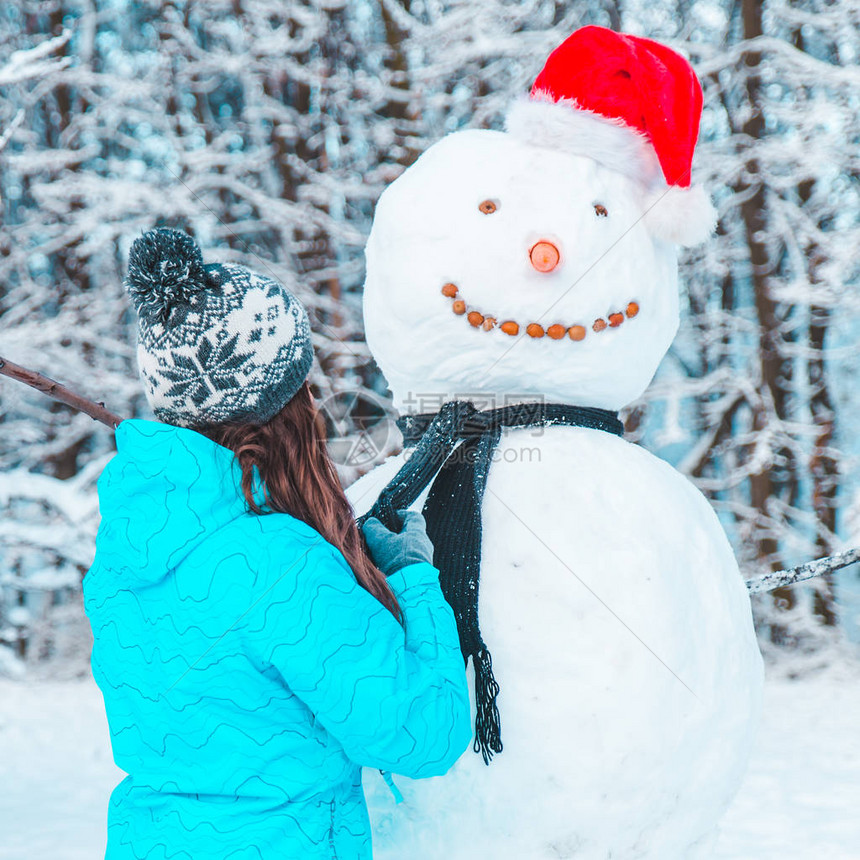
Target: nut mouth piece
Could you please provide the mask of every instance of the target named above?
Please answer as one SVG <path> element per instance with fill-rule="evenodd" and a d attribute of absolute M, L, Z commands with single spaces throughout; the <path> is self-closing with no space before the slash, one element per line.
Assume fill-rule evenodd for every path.
<path fill-rule="evenodd" d="M 462 297 L 456 284 L 450 282 L 443 285 L 441 289 L 442 295 L 451 300 L 451 310 L 455 315 L 464 317 L 473 328 L 485 331 L 499 330 L 508 336 L 518 336 L 522 330 L 532 338 L 540 338 L 547 336 L 553 340 L 561 340 L 566 337 L 577 342 L 585 339 L 587 332 L 586 325 L 579 323 L 572 325 L 552 324 L 546 327 L 536 322 L 524 324 L 514 320 L 499 320 L 497 316 L 487 315 L 468 305 Z M 640 307 L 637 301 L 629 301 L 623 310 L 610 310 L 605 317 L 595 319 L 590 326 L 591 330 L 596 333 L 619 328 L 625 321 L 634 319 L 640 313 Z"/>

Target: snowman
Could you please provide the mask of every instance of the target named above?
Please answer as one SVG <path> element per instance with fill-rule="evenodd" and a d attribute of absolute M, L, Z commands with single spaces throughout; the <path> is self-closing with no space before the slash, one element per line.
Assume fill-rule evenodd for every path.
<path fill-rule="evenodd" d="M 366 512 L 389 482 L 396 488 L 422 450 L 426 485 L 407 499 L 425 511 L 444 575 L 461 582 L 460 598 L 475 600 L 473 615 L 455 608 L 474 693 L 477 753 L 468 750 L 446 776 L 416 781 L 395 778 L 406 801 L 397 805 L 377 773 L 364 774 L 377 858 L 480 858 L 692 858 L 709 856 L 719 820 L 740 784 L 759 717 L 763 673 L 747 593 L 724 532 L 704 496 L 670 466 L 621 436 L 615 412 L 643 394 L 680 323 L 676 247 L 703 241 L 713 229 L 714 212 L 703 190 L 688 181 L 702 103 L 700 86 L 686 59 L 656 42 L 586 26 L 552 52 L 527 99 L 511 107 L 504 132 L 471 129 L 449 135 L 430 148 L 381 195 L 368 245 L 364 312 L 368 344 L 406 421 L 406 449 L 355 483 L 348 492 L 358 514 Z M 462 412 L 478 421 L 472 438 L 462 432 Z M 471 444 L 473 456 L 450 465 Z M 469 652 L 468 626 L 479 644 Z"/>

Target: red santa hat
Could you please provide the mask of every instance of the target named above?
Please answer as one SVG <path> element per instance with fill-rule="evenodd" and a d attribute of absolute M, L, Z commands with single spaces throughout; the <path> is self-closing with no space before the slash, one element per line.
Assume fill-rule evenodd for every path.
<path fill-rule="evenodd" d="M 514 105 L 507 116 L 507 131 L 533 144 L 561 149 L 589 157 L 640 182 L 644 192 L 645 219 L 650 230 L 658 237 L 687 246 L 704 240 L 712 233 L 717 216 L 703 188 L 690 185 L 690 171 L 702 107 L 702 89 L 689 63 L 676 52 L 656 42 L 590 25 L 574 32 L 549 57 L 532 88 L 530 98 Z"/>

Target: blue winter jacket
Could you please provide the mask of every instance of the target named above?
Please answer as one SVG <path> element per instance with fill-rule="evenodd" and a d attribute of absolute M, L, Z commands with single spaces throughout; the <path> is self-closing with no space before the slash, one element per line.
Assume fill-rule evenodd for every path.
<path fill-rule="evenodd" d="M 85 606 L 94 632 L 92 670 L 104 696 L 115 761 L 128 775 L 113 792 L 109 805 L 107 858 L 303 860 L 371 858 L 371 840 L 360 775 L 362 765 L 418 778 L 445 773 L 468 745 L 471 733 L 467 684 L 454 618 L 440 591 L 437 569 L 426 563 L 412 564 L 388 578 L 404 613 L 405 627 L 356 581 L 342 554 L 305 523 L 282 513 L 248 514 L 239 484 L 240 472 L 232 452 L 193 431 L 151 421 L 125 420 L 116 429 L 117 452 L 98 481 L 101 518 L 94 563 L 84 579 Z"/>

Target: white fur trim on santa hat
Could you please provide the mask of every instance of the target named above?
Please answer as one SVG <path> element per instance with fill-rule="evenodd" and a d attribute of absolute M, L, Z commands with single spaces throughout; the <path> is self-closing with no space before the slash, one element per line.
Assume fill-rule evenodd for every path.
<path fill-rule="evenodd" d="M 510 107 L 506 119 L 506 130 L 512 135 L 531 144 L 564 151 L 588 157 L 649 186 L 662 175 L 656 153 L 647 138 L 619 121 L 609 119 L 591 111 L 580 108 L 574 99 L 553 100 L 549 94 L 538 92 L 529 98 L 519 100 Z"/>
<path fill-rule="evenodd" d="M 550 94 L 538 92 L 528 99 L 522 99 L 511 106 L 506 119 L 506 129 L 512 136 L 531 144 L 585 156 L 640 183 L 643 191 L 644 219 L 651 233 L 661 239 L 685 246 L 694 245 L 707 239 L 714 230 L 716 213 L 704 189 L 699 186 L 684 188 L 677 186 L 667 187 L 654 148 L 646 137 L 622 123 L 578 107 L 574 99 L 552 100 Z"/>
<path fill-rule="evenodd" d="M 717 214 L 707 194 L 702 186 L 697 185 L 686 188 L 675 186 L 668 187 L 664 186 L 647 193 L 644 199 L 644 220 L 651 234 L 661 239 L 687 247 L 703 242 L 713 233 L 717 219 Z"/>

